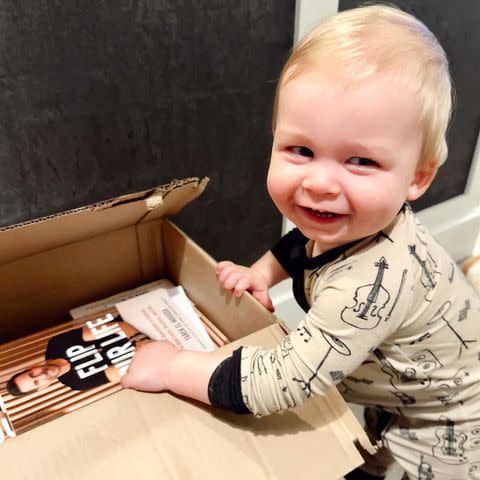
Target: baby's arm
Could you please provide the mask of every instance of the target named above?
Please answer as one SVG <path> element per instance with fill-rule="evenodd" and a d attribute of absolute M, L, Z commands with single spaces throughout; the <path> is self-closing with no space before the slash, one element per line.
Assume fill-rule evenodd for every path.
<path fill-rule="evenodd" d="M 122 387 L 145 391 L 161 391 L 168 390 L 180 395 L 195 399 L 206 403 L 210 403 L 208 395 L 208 386 L 210 378 L 218 365 L 231 354 L 220 350 L 212 352 L 199 352 L 187 350 L 182 350 L 167 341 L 154 341 L 142 346 L 136 353 L 133 358 L 128 371 L 121 381 Z"/>
<path fill-rule="evenodd" d="M 241 296 L 245 290 L 250 291 L 254 297 L 268 309 L 273 312 L 274 308 L 268 293 L 269 288 L 287 278 L 288 274 L 283 268 L 274 256 L 271 251 L 268 251 L 250 267 L 241 266 L 229 261 L 223 261 L 218 263 L 217 268 L 217 274 L 220 282 L 225 289 L 230 291 L 237 297 Z"/>
<path fill-rule="evenodd" d="M 162 391 L 166 390 L 210 404 L 208 393 L 210 379 L 216 369 L 230 354 L 221 350 L 213 352 L 198 352 L 179 349 L 167 341 L 156 341 L 143 346 L 135 353 L 128 370 L 121 380 L 122 387 L 146 391 Z M 273 306 L 268 295 L 268 289 L 288 276 L 287 272 L 272 253 L 268 251 L 249 268 L 240 266 L 227 261 L 217 264 L 217 275 L 224 288 L 232 291 L 238 297 L 247 289 L 266 307 L 273 311 Z"/>

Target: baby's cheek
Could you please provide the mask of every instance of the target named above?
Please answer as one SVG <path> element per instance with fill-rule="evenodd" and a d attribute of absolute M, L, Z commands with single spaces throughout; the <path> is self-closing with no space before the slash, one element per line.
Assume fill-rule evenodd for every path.
<path fill-rule="evenodd" d="M 362 222 L 364 228 L 373 231 L 368 233 L 374 233 L 389 224 L 395 217 L 403 204 L 403 201 L 399 201 L 387 190 L 379 189 L 377 185 L 376 190 L 374 187 L 358 192 L 353 202 L 354 209 L 358 219 Z"/>
<path fill-rule="evenodd" d="M 277 169 L 270 169 L 269 173 L 267 177 L 267 189 L 272 199 L 275 203 L 280 202 L 288 195 L 289 188 L 286 179 L 286 175 L 284 175 Z"/>
<path fill-rule="evenodd" d="M 363 211 L 376 212 L 379 214 L 388 214 L 389 211 L 394 210 L 398 207 L 398 211 L 403 203 L 403 199 L 399 201 L 398 187 L 387 179 L 375 179 L 372 175 L 372 180 L 368 182 L 365 178 L 363 182 L 359 181 L 352 192 L 354 196 L 356 204 L 361 206 Z"/>

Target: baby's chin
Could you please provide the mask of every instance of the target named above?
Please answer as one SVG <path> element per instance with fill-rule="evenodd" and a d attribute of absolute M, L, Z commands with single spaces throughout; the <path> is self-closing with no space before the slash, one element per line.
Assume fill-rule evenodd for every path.
<path fill-rule="evenodd" d="M 336 239 L 329 239 L 319 235 L 311 234 L 307 231 L 303 231 L 299 228 L 303 235 L 311 241 L 314 245 L 312 253 L 315 257 L 317 255 L 349 243 L 354 240 L 340 238 Z"/>

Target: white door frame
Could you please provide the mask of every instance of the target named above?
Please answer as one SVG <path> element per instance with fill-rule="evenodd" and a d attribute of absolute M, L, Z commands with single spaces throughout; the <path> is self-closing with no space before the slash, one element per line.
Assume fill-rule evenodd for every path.
<path fill-rule="evenodd" d="M 473 253 L 480 254 L 480 242 L 477 243 L 480 230 L 480 133 L 479 135 L 467 182 L 466 188 L 464 193 L 418 212 L 419 218 L 436 238 L 447 250 L 455 260 L 459 261 Z M 294 42 L 295 44 L 310 28 L 321 20 L 338 12 L 338 0 L 296 0 Z M 276 308 L 276 314 L 291 326 L 295 325 L 303 317 L 303 313 L 296 304 L 291 293 L 291 281 L 287 280 L 278 285 L 271 290 L 272 299 Z M 282 235 L 295 226 L 283 217 L 282 228 Z"/>

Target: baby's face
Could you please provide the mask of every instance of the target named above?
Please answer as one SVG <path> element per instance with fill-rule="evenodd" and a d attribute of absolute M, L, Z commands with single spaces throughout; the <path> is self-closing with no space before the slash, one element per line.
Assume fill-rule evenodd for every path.
<path fill-rule="evenodd" d="M 414 92 L 386 75 L 378 75 L 345 89 L 338 82 L 317 72 L 302 74 L 283 85 L 279 98 L 276 128 L 267 183 L 270 195 L 283 215 L 290 219 L 308 238 L 315 240 L 322 251 L 378 232 L 392 221 L 405 201 L 417 199 L 427 188 L 433 172 L 417 168 L 422 145 Z"/>

